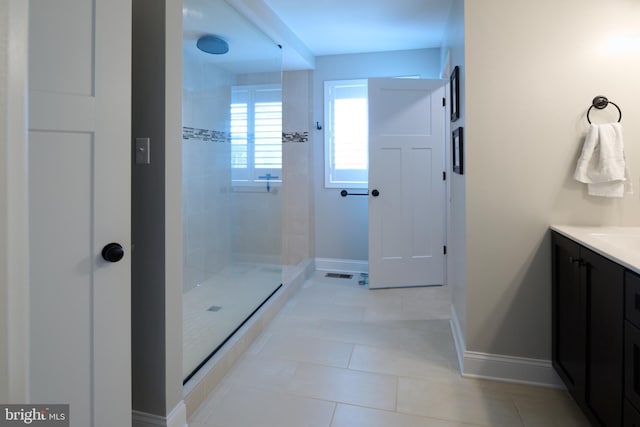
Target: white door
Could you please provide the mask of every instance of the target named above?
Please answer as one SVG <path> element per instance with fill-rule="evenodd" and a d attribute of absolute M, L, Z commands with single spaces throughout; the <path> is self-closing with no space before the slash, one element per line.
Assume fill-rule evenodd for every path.
<path fill-rule="evenodd" d="M 30 295 L 30 402 L 70 404 L 70 426 L 75 427 L 131 426 L 130 215 L 130 188 L 131 0 L 30 0 L 29 32 L 29 159 Z M 124 247 L 124 258 L 118 262 L 107 262 L 101 255 L 103 246 L 115 241 Z"/>
<path fill-rule="evenodd" d="M 440 80 L 395 79 L 369 79 L 369 118 L 369 288 L 435 285 L 444 283 L 445 206 L 444 157 L 445 132 L 444 82 Z"/>

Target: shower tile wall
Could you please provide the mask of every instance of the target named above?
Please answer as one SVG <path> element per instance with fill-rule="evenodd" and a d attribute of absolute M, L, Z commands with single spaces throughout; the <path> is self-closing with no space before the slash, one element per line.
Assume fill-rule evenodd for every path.
<path fill-rule="evenodd" d="M 312 71 L 289 71 L 283 73 L 283 131 L 285 135 L 283 142 L 283 265 L 295 265 L 308 258 L 313 258 L 314 237 L 313 182 L 313 172 L 312 151 L 314 140 L 319 142 L 322 137 L 322 132 L 314 129 L 310 129 L 312 121 L 311 115 Z"/>
<path fill-rule="evenodd" d="M 258 264 L 268 264 L 274 267 L 280 268 L 282 261 L 282 225 L 280 219 L 282 215 L 283 203 L 281 187 L 279 183 L 271 184 L 271 191 L 266 192 L 266 183 L 246 187 L 238 186 L 232 194 L 232 200 L 234 216 L 232 220 L 233 248 L 232 246 L 234 261 Z M 282 76 L 280 72 L 268 72 L 264 73 L 240 74 L 236 76 L 236 85 L 282 84 Z"/>
<path fill-rule="evenodd" d="M 250 193 L 237 192 L 232 195 L 233 210 L 236 214 L 233 219 L 233 251 L 234 259 L 240 262 L 263 264 L 268 264 L 279 267 L 282 263 L 282 227 L 280 219 L 282 215 L 282 198 L 280 189 L 276 185 L 268 193 L 265 186 L 252 189 Z"/>
<path fill-rule="evenodd" d="M 191 289 L 230 263 L 231 231 L 228 226 L 230 222 L 231 198 L 229 190 L 230 177 L 230 146 L 228 139 L 230 89 L 234 76 L 209 64 L 185 63 L 184 70 L 185 84 L 183 94 L 183 183 L 184 277 L 184 291 Z"/>

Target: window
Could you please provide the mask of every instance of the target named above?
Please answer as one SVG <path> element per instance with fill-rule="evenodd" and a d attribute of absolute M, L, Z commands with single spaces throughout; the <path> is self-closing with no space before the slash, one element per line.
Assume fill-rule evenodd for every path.
<path fill-rule="evenodd" d="M 281 91 L 280 85 L 257 85 L 253 86 L 236 86 L 232 88 L 230 131 L 231 137 L 231 156 L 232 178 L 235 182 L 276 181 L 281 181 L 282 155 L 282 114 Z"/>
<path fill-rule="evenodd" d="M 338 81 L 326 81 L 324 88 L 325 110 L 325 187 L 330 188 L 346 187 L 351 188 L 366 188 L 368 177 L 368 111 L 367 80 L 342 80 Z"/>

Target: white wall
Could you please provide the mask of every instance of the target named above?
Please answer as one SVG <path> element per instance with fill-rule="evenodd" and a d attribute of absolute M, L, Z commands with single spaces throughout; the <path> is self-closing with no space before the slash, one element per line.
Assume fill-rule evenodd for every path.
<path fill-rule="evenodd" d="M 466 265 L 466 174 L 461 175 L 452 172 L 449 165 L 450 175 L 450 198 L 447 237 L 448 252 L 447 261 L 447 281 L 451 289 L 452 303 L 456 318 L 461 329 L 460 334 L 464 336 L 466 329 L 466 296 L 467 288 Z M 443 44 L 443 62 L 448 60 L 450 64 L 443 64 L 444 71 L 448 74 L 442 77 L 448 77 L 454 66 L 459 66 L 460 96 L 460 118 L 455 122 L 451 123 L 451 131 L 457 127 L 465 127 L 466 110 L 465 105 L 465 77 L 466 71 L 464 53 L 464 0 L 454 0 Z"/>
<path fill-rule="evenodd" d="M 319 258 L 328 258 L 354 260 L 368 260 L 368 246 L 367 197 L 359 197 L 355 196 L 343 198 L 339 195 L 341 189 L 324 189 L 324 170 L 323 131 L 311 130 L 314 144 L 315 220 L 315 256 Z M 314 76 L 313 109 L 313 122 L 318 121 L 323 124 L 323 84 L 325 80 L 356 79 L 375 77 L 390 77 L 418 75 L 422 78 L 440 78 L 440 48 L 418 50 L 317 57 Z"/>
<path fill-rule="evenodd" d="M 551 274 L 549 224 L 558 223 L 605 225 L 640 225 L 640 89 L 637 82 L 640 72 L 640 2 L 627 0 L 599 1 L 595 0 L 485 1 L 465 0 L 466 145 L 467 271 L 467 348 L 473 351 L 545 359 L 551 358 Z M 571 179 L 587 127 L 585 114 L 595 95 L 605 95 L 622 107 L 627 159 L 636 193 L 621 200 L 587 197 L 584 186 Z M 592 114 L 599 121 L 617 119 L 614 108 Z"/>

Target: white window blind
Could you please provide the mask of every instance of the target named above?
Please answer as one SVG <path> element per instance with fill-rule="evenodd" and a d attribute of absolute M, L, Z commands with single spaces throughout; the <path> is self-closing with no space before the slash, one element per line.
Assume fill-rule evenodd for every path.
<path fill-rule="evenodd" d="M 367 80 L 342 80 L 338 81 L 326 81 L 324 86 L 325 104 L 325 187 L 332 188 L 348 187 L 353 188 L 366 188 L 368 177 L 368 109 Z"/>
<path fill-rule="evenodd" d="M 230 131 L 231 135 L 231 154 L 232 178 L 236 181 L 281 181 L 282 155 L 282 114 L 281 91 L 280 85 L 260 85 L 258 86 L 235 86 L 232 90 L 231 115 Z"/>

